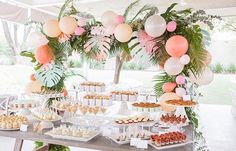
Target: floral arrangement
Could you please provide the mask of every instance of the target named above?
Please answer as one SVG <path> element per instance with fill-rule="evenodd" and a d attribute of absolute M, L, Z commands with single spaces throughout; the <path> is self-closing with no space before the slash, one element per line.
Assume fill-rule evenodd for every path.
<path fill-rule="evenodd" d="M 116 57 L 116 65 L 115 70 L 114 83 L 118 83 L 120 72 L 123 62 L 131 60 L 133 56 L 141 51 L 145 51 L 150 57 L 150 61 L 155 65 L 159 65 L 163 72 L 155 77 L 155 84 L 154 88 L 161 101 L 165 101 L 169 99 L 179 98 L 188 95 L 191 100 L 197 100 L 199 94 L 196 90 L 197 86 L 208 84 L 213 80 L 213 74 L 208 67 L 211 61 L 211 55 L 203 46 L 210 41 L 209 36 L 207 32 L 201 29 L 197 23 L 200 22 L 208 25 L 211 30 L 213 28 L 212 19 L 221 19 L 217 16 L 207 15 L 203 10 L 195 11 L 190 9 L 186 9 L 178 11 L 174 10 L 176 3 L 172 4 L 164 13 L 157 15 L 158 11 L 157 7 L 149 5 L 145 5 L 137 11 L 136 7 L 139 1 L 135 1 L 128 6 L 123 15 L 119 15 L 111 11 L 105 11 L 101 17 L 101 21 L 96 21 L 92 15 L 85 13 L 78 12 L 73 5 L 74 0 L 67 0 L 63 6 L 59 15 L 58 20 L 49 20 L 44 23 L 40 32 L 34 32 L 31 36 L 32 42 L 37 48 L 34 53 L 25 51 L 21 53 L 24 56 L 30 57 L 35 65 L 35 74 L 31 75 L 31 79 L 43 88 L 50 90 L 64 90 L 64 81 L 66 77 L 66 69 L 64 63 L 74 50 L 79 52 L 82 57 L 92 60 L 103 61 L 110 57 Z M 198 124 L 196 114 L 191 108 L 185 108 L 190 120 L 197 130 Z"/>

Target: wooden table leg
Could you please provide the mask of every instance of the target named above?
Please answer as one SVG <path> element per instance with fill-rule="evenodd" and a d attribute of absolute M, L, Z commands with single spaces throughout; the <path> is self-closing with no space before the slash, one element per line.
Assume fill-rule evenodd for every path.
<path fill-rule="evenodd" d="M 21 139 L 16 139 L 14 149 L 14 151 L 21 151 L 23 145 L 23 141 L 25 140 Z"/>

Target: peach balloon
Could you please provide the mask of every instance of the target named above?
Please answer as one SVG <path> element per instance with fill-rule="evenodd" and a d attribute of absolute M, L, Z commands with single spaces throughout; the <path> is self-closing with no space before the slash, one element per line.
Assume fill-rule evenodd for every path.
<path fill-rule="evenodd" d="M 177 84 L 173 82 L 166 82 L 168 83 L 164 83 L 162 87 L 162 90 L 167 93 L 168 92 L 172 92 L 176 86 Z"/>
<path fill-rule="evenodd" d="M 121 42 L 126 42 L 130 40 L 132 36 L 132 29 L 130 25 L 126 24 L 119 24 L 115 29 L 115 30 L 114 34 L 116 39 Z"/>
<path fill-rule="evenodd" d="M 37 81 L 32 81 L 26 85 L 25 89 L 25 93 L 29 95 L 30 94 L 34 92 L 41 92 L 42 85 L 39 81 L 35 80 Z"/>
<path fill-rule="evenodd" d="M 77 26 L 77 22 L 76 19 L 70 16 L 66 16 L 62 18 L 61 18 L 59 22 L 59 27 L 63 33 L 68 34 L 73 34 Z"/>
<path fill-rule="evenodd" d="M 43 27 L 43 31 L 47 36 L 52 37 L 57 37 L 61 34 L 61 30 L 60 30 L 58 21 L 54 19 L 51 19 L 44 23 Z"/>
<path fill-rule="evenodd" d="M 36 49 L 35 53 L 35 57 L 37 61 L 41 64 L 45 64 L 50 62 L 53 58 L 52 52 L 51 48 L 47 45 L 43 45 Z"/>
<path fill-rule="evenodd" d="M 182 98 L 180 97 L 175 93 L 171 92 L 172 93 L 164 93 L 159 99 L 159 100 L 162 110 L 169 112 L 175 111 L 176 109 L 176 107 L 171 106 L 165 103 L 165 101 L 173 99 L 176 99 L 177 100 Z"/>
<path fill-rule="evenodd" d="M 31 74 L 30 77 L 31 81 L 36 81 L 35 74 Z"/>
<path fill-rule="evenodd" d="M 168 54 L 173 57 L 180 57 L 186 53 L 188 49 L 188 42 L 186 38 L 180 35 L 176 35 L 171 37 L 167 40 L 165 47 Z"/>

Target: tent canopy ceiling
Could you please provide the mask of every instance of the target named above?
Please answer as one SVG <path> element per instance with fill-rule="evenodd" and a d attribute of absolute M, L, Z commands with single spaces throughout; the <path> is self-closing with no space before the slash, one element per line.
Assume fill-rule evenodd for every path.
<path fill-rule="evenodd" d="M 63 4 L 65 0 L 6 0 L 0 0 L 0 8 L 1 6 L 0 14 L 0 18 L 5 19 L 12 21 L 23 23 L 27 22 L 29 16 L 28 13 L 28 8 L 31 8 L 31 19 L 37 21 L 43 22 L 50 18 L 55 18 L 59 12 L 60 8 Z M 152 4 L 158 7 L 160 12 L 162 12 L 172 3 L 176 2 L 180 4 L 176 8 L 179 9 L 190 7 L 196 9 L 205 9 L 208 13 L 215 14 L 223 16 L 232 16 L 236 15 L 236 0 L 198 0 L 196 3 L 196 0 L 164 0 L 166 1 L 160 0 L 141 0 L 140 7 L 144 4 Z M 123 14 L 124 10 L 130 3 L 135 0 L 78 0 L 77 5 L 78 9 L 83 12 L 89 12 L 95 16 L 96 18 L 100 18 L 101 14 L 106 10 L 112 10 L 119 14 Z"/>

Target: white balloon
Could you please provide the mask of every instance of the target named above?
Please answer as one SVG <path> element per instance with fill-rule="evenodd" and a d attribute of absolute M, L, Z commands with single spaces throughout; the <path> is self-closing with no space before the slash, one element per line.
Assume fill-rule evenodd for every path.
<path fill-rule="evenodd" d="M 106 27 L 112 26 L 116 26 L 117 24 L 117 23 L 116 19 L 118 15 L 112 11 L 107 11 L 103 13 L 101 19 L 102 25 Z"/>
<path fill-rule="evenodd" d="M 45 45 L 49 42 L 45 35 L 42 34 L 42 33 L 35 31 L 37 32 L 32 32 L 29 36 L 28 40 L 30 45 L 34 47 L 39 47 L 43 45 Z"/>
<path fill-rule="evenodd" d="M 189 76 L 191 82 L 194 83 L 198 84 L 199 85 L 206 85 L 210 84 L 213 80 L 214 78 L 214 74 L 210 69 L 209 67 L 206 67 L 204 71 L 199 75 L 195 77 L 193 73 L 190 71 L 189 70 L 189 74 L 190 78 Z"/>
<path fill-rule="evenodd" d="M 186 90 L 183 88 L 179 87 L 175 89 L 176 94 L 181 97 L 184 97 L 182 96 L 186 95 Z"/>
<path fill-rule="evenodd" d="M 176 75 L 182 72 L 182 71 L 184 67 L 184 65 L 180 63 L 180 59 L 176 57 L 169 57 L 171 58 L 167 59 L 164 65 L 164 69 L 167 74 L 172 75 Z"/>
<path fill-rule="evenodd" d="M 180 57 L 180 63 L 185 65 L 189 63 L 190 62 L 190 58 L 189 55 L 186 54 Z"/>
<path fill-rule="evenodd" d="M 145 25 L 145 29 L 146 33 L 152 37 L 158 37 L 162 35 L 166 30 L 166 23 L 165 19 L 161 16 L 157 15 L 153 15 L 151 16 L 146 20 Z"/>

